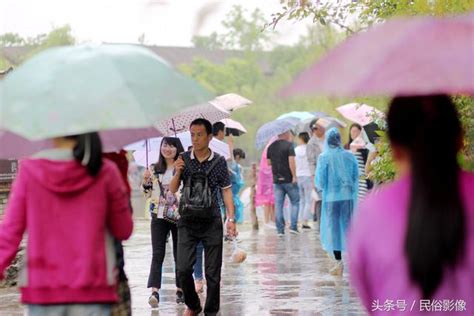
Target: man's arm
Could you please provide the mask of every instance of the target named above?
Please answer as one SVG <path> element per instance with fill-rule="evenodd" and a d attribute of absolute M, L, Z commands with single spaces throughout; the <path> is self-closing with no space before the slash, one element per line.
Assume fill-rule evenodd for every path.
<path fill-rule="evenodd" d="M 233 197 L 231 187 L 227 187 L 229 188 L 224 188 L 223 187 L 222 192 L 224 203 L 226 210 L 226 214 L 228 218 L 234 218 L 235 214 L 235 210 L 233 201 Z"/>
<path fill-rule="evenodd" d="M 291 172 L 292 178 L 292 182 L 295 183 L 297 182 L 296 171 L 296 169 L 295 156 L 289 156 L 288 161 L 289 159 L 289 165 Z"/>
<path fill-rule="evenodd" d="M 169 189 L 172 193 L 176 193 L 179 189 L 179 188 L 181 181 L 181 176 L 184 169 L 185 164 L 184 161 L 181 156 L 179 156 L 174 165 L 175 170 L 175 174 L 172 179 L 169 185 Z"/>

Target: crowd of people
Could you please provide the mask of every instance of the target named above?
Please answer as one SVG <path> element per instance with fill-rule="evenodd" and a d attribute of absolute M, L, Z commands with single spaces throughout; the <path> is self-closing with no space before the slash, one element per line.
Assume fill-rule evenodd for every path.
<path fill-rule="evenodd" d="M 339 129 L 329 128 L 316 119 L 310 124 L 311 134 L 299 133 L 296 145 L 290 130 L 271 139 L 261 156 L 255 203 L 264 209 L 265 227 L 274 228 L 280 239 L 288 231 L 295 236 L 306 230 L 318 233 L 322 247 L 335 261 L 328 273 L 337 276 L 343 275 L 343 252 L 348 252 L 351 281 L 367 310 L 371 310 L 375 298 L 418 300 L 425 298 L 464 300 L 472 312 L 474 301 L 474 223 L 474 174 L 461 171 L 456 157 L 462 145 L 462 129 L 455 109 L 449 97 L 441 96 L 397 97 L 392 102 L 387 116 L 388 132 L 399 177 L 392 183 L 379 188 L 377 194 L 367 194 L 373 187 L 365 172 L 377 153 L 359 124 L 352 124 L 349 129 L 348 142 L 344 145 Z M 131 314 L 130 293 L 124 269 L 123 241 L 131 236 L 133 228 L 130 188 L 127 179 L 128 162 L 124 152 L 103 154 L 99 135 L 95 133 L 53 138 L 54 147 L 22 161 L 0 229 L 0 271 L 4 271 L 13 260 L 24 233 L 28 231 L 26 270 L 19 282 L 23 303 L 27 304 L 28 315 L 127 315 Z M 233 239 L 238 235 L 236 223 L 242 223 L 244 208 L 238 196 L 244 184 L 241 162 L 246 157 L 243 149 L 233 148 L 232 138 L 228 139 L 231 155 L 228 160 L 209 148 L 212 138 L 225 139 L 225 126 L 199 118 L 190 123 L 192 148 L 184 149 L 178 137 L 163 137 L 158 161 L 144 173 L 142 185 L 150 215 L 152 257 L 147 287 L 151 289 L 149 300 L 151 307 L 159 307 L 163 265 L 168 237 L 171 238 L 175 266 L 176 304 L 187 304 L 186 315 L 216 315 L 220 307 L 221 270 L 224 238 Z M 206 285 L 206 301 L 203 308 L 198 294 L 203 291 L 204 278 Z M 439 126 L 444 126 L 444 133 L 436 133 Z"/>

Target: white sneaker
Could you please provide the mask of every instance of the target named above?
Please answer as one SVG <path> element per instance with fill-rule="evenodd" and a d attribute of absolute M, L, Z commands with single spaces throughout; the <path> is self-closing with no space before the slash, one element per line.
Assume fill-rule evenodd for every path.
<path fill-rule="evenodd" d="M 284 233 L 278 233 L 277 236 L 280 237 L 284 237 Z"/>
<path fill-rule="evenodd" d="M 342 276 L 343 274 L 343 265 L 342 261 L 337 261 L 335 265 L 330 269 L 329 273 L 334 276 Z"/>
<path fill-rule="evenodd" d="M 300 231 L 298 229 L 294 230 L 291 229 L 290 232 L 292 234 L 299 235 L 300 233 Z"/>

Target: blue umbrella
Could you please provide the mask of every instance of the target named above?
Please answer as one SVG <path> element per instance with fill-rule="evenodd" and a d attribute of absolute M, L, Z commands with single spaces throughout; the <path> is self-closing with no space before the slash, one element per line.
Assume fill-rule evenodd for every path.
<path fill-rule="evenodd" d="M 269 122 L 260 127 L 257 132 L 256 137 L 256 147 L 260 149 L 264 147 L 272 137 L 282 134 L 293 129 L 299 121 L 299 119 L 292 117 L 288 117 L 283 119 L 278 119 L 274 121 Z"/>

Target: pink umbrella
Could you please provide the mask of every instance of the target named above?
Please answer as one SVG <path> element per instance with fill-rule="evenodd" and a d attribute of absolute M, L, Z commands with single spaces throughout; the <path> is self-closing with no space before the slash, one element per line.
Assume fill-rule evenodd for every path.
<path fill-rule="evenodd" d="M 280 91 L 284 96 L 315 93 L 345 96 L 377 94 L 378 95 L 421 95 L 441 93 L 452 94 L 474 94 L 474 12 L 468 15 L 448 18 L 424 17 L 395 19 L 374 27 L 366 32 L 361 32 L 351 37 L 333 50 L 319 62 L 315 64 L 298 76 L 291 85 Z"/>
<path fill-rule="evenodd" d="M 369 106 L 365 104 L 355 103 L 350 103 L 339 107 L 335 109 L 347 119 L 353 122 L 355 122 L 363 126 L 367 125 L 373 122 L 375 118 L 380 118 L 384 117 L 384 113 L 380 111 L 373 107 Z"/>
<path fill-rule="evenodd" d="M 47 140 L 41 141 L 30 141 L 16 134 L 5 131 L 0 131 L 0 158 L 23 158 L 33 154 L 41 150 L 51 148 L 52 146 L 51 142 Z M 142 128 L 140 129 L 122 129 L 103 131 L 99 132 L 103 145 L 103 151 L 106 152 L 117 151 L 126 145 L 142 139 L 156 137 L 164 134 L 154 128 Z"/>

